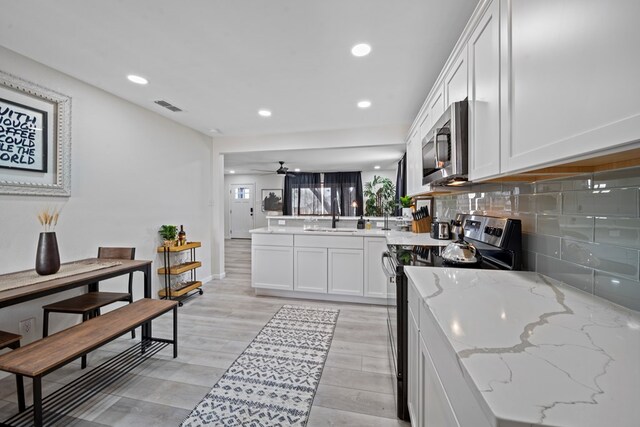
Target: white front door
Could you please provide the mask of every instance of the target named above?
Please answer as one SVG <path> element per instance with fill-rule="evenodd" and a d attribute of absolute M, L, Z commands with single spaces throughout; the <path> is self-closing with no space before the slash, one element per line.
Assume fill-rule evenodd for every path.
<path fill-rule="evenodd" d="M 250 238 L 249 230 L 254 229 L 254 214 L 255 184 L 231 184 L 229 191 L 229 201 L 230 211 L 229 232 L 231 238 Z"/>

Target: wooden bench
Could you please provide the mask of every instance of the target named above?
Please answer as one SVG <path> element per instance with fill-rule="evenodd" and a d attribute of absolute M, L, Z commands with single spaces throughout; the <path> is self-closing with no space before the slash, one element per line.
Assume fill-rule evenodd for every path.
<path fill-rule="evenodd" d="M 41 380 L 43 376 L 59 368 L 144 324 L 150 325 L 151 320 L 173 310 L 173 340 L 167 340 L 156 338 L 149 338 L 149 340 L 168 342 L 173 345 L 173 358 L 177 357 L 177 301 L 142 299 L 69 328 L 0 356 L 0 370 L 15 374 L 29 377 L 33 379 L 33 396 L 34 426 L 42 426 L 43 421 L 42 400 L 42 384 Z"/>

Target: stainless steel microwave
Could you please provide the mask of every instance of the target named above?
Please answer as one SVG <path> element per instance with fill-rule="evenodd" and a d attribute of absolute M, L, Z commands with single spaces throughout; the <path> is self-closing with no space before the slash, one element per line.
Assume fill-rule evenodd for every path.
<path fill-rule="evenodd" d="M 422 155 L 423 175 L 422 184 L 459 185 L 466 183 L 468 175 L 468 103 L 466 99 L 462 101 L 453 103 L 435 123 L 422 142 Z"/>

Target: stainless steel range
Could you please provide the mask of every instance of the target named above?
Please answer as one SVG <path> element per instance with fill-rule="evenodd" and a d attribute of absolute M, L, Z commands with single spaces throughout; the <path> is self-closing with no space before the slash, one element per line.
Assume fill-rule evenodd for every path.
<path fill-rule="evenodd" d="M 481 255 L 479 262 L 466 266 L 458 264 L 452 266 L 441 256 L 445 249 L 441 246 L 423 246 L 389 245 L 388 250 L 382 257 L 382 268 L 391 279 L 388 291 L 388 317 L 387 321 L 389 340 L 389 350 L 396 378 L 396 405 L 398 419 L 409 420 L 407 397 L 408 384 L 412 379 L 406 377 L 407 369 L 407 279 L 404 273 L 404 266 L 446 267 L 509 270 L 520 270 L 522 262 L 521 235 L 521 220 L 477 215 L 468 215 L 458 214 L 455 221 L 459 221 L 463 228 L 464 239 L 473 244 Z"/>

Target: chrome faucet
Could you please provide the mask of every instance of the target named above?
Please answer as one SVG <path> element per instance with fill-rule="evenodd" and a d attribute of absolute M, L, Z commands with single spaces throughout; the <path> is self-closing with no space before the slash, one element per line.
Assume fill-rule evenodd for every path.
<path fill-rule="evenodd" d="M 334 198 L 332 205 L 332 229 L 336 229 L 336 224 L 340 219 L 338 214 L 337 213 L 338 207 L 338 203 L 337 198 Z"/>

